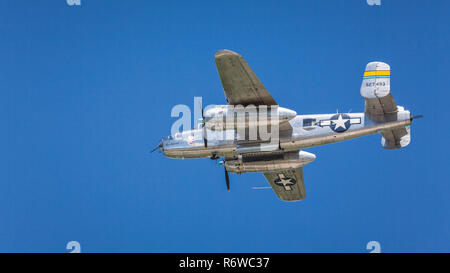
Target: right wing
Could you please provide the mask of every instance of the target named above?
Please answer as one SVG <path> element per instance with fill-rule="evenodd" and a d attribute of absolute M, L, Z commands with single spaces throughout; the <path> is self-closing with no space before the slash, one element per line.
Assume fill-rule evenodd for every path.
<path fill-rule="evenodd" d="M 302 200 L 306 197 L 302 167 L 295 169 L 287 169 L 275 172 L 265 172 L 263 173 L 266 178 L 278 197 L 280 199 L 284 201 L 297 201 Z"/>
<path fill-rule="evenodd" d="M 251 104 L 256 106 L 261 105 L 278 105 L 267 90 L 259 80 L 242 56 L 234 52 L 227 50 L 220 50 L 215 55 L 215 60 L 218 71 L 225 93 L 228 104 L 233 105 L 241 105 L 246 106 Z"/>

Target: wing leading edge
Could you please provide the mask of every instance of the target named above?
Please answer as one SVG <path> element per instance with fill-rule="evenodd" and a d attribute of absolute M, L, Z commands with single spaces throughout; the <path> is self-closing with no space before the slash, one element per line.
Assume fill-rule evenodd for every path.
<path fill-rule="evenodd" d="M 242 56 L 232 51 L 226 50 L 220 50 L 215 55 L 215 61 L 218 71 L 225 93 L 228 104 L 233 105 L 241 105 L 245 106 L 251 104 L 256 106 L 261 105 L 277 105 L 276 101 L 275 101 L 265 87 L 260 81 Z"/>
<path fill-rule="evenodd" d="M 303 172 L 302 167 L 295 169 L 288 169 L 282 170 L 275 172 L 265 172 L 263 173 L 267 180 L 278 197 L 280 199 L 284 201 L 299 201 L 305 199 L 306 195 L 304 183 Z"/>

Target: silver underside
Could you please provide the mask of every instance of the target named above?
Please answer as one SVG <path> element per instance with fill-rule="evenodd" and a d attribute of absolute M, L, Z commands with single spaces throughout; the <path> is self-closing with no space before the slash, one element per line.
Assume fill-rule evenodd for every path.
<path fill-rule="evenodd" d="M 410 118 L 406 120 L 390 122 L 381 124 L 374 124 L 367 126 L 360 126 L 359 128 L 340 133 L 337 133 L 330 130 L 326 133 L 308 134 L 293 134 L 288 138 L 281 138 L 279 141 L 279 149 L 282 151 L 290 151 L 303 149 L 311 147 L 333 143 L 346 140 L 368 135 L 378 133 L 384 130 L 401 128 L 411 124 Z M 173 144 L 169 141 L 163 139 L 161 150 L 166 156 L 174 158 L 209 158 L 215 156 L 221 157 L 234 158 L 238 156 L 238 148 L 239 142 L 234 140 L 225 140 L 215 141 L 212 138 L 208 147 L 206 150 L 201 140 L 190 144 L 181 140 L 177 144 Z M 193 130 L 192 134 L 201 134 L 201 130 Z"/>

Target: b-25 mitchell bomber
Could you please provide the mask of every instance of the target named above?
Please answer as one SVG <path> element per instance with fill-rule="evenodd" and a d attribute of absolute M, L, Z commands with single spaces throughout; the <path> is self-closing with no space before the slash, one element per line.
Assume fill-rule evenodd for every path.
<path fill-rule="evenodd" d="M 360 93 L 365 101 L 365 109 L 363 113 L 341 113 L 298 115 L 295 111 L 280 107 L 256 76 L 242 56 L 229 50 L 220 50 L 215 55 L 215 61 L 228 104 L 214 106 L 203 110 L 199 128 L 180 132 L 162 139 L 157 147 L 165 156 L 173 158 L 207 158 L 216 159 L 224 158 L 219 162 L 224 166 L 226 184 L 229 192 L 230 184 L 228 172 L 238 173 L 255 172 L 262 172 L 277 196 L 284 201 L 297 201 L 306 198 L 303 173 L 303 166 L 315 160 L 316 156 L 302 149 L 332 143 L 377 133 L 381 134 L 381 146 L 387 149 L 395 149 L 407 146 L 410 142 L 410 126 L 414 118 L 408 110 L 396 104 L 390 91 L 390 65 L 380 62 L 369 62 L 364 72 Z M 237 105 L 243 107 L 254 106 L 257 113 L 265 113 L 267 117 L 252 119 L 245 113 L 243 119 L 237 119 L 236 110 Z M 276 138 L 264 139 L 258 131 L 253 139 L 249 137 L 251 129 L 263 125 L 277 130 Z M 230 128 L 226 123 L 229 119 L 234 123 Z M 224 137 L 224 131 L 233 131 Z"/>

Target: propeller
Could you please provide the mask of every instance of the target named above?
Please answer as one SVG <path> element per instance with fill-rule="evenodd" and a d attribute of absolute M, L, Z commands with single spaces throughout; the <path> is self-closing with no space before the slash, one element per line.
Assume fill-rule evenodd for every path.
<path fill-rule="evenodd" d="M 157 145 L 159 146 L 157 146 L 149 152 L 150 154 L 159 149 L 162 147 L 162 141 Z"/>
<path fill-rule="evenodd" d="M 207 141 L 207 130 L 205 125 L 204 110 L 200 101 L 201 117 L 201 121 L 203 132 L 203 138 L 205 150 L 207 149 L 208 142 Z"/>
<path fill-rule="evenodd" d="M 230 192 L 230 182 L 228 172 L 226 168 L 227 167 L 224 167 L 225 173 L 226 184 L 228 192 Z"/>
<path fill-rule="evenodd" d="M 221 160 L 220 162 L 219 160 L 219 165 L 223 165 L 224 167 L 225 176 L 226 184 L 228 192 L 230 192 L 230 181 L 228 172 L 225 165 L 225 160 Z"/>

